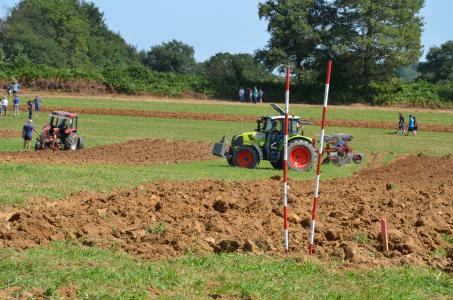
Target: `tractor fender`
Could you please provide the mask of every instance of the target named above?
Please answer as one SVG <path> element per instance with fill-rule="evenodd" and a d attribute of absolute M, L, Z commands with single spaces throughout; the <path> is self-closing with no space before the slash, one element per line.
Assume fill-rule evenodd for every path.
<path fill-rule="evenodd" d="M 263 160 L 263 153 L 260 147 L 257 145 L 253 143 L 251 143 L 251 147 L 253 147 L 257 152 L 260 160 Z"/>
<path fill-rule="evenodd" d="M 295 140 L 302 140 L 306 141 L 310 144 L 312 144 L 313 140 L 311 138 L 302 136 L 295 136 L 290 138 L 289 138 L 288 142 Z"/>

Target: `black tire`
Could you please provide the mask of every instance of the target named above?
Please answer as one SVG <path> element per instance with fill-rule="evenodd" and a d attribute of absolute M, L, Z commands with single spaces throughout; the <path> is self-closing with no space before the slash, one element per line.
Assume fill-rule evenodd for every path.
<path fill-rule="evenodd" d="M 64 145 L 65 150 L 76 150 L 77 148 L 79 138 L 77 134 L 75 133 L 71 133 L 66 137 Z"/>
<path fill-rule="evenodd" d="M 238 167 L 249 168 L 251 169 L 256 167 L 259 163 L 259 158 L 258 154 L 254 148 L 246 146 L 239 146 L 233 153 L 233 161 L 234 165 Z"/>
<path fill-rule="evenodd" d="M 314 147 L 307 141 L 298 139 L 299 140 L 290 141 L 288 147 L 288 168 L 298 171 L 302 172 L 303 171 L 308 171 L 312 169 L 314 161 L 316 156 Z"/>
<path fill-rule="evenodd" d="M 83 149 L 85 146 L 85 141 L 83 137 L 81 136 L 79 136 L 77 145 L 77 149 Z"/>
<path fill-rule="evenodd" d="M 355 164 L 359 164 L 361 163 L 363 159 L 363 155 L 360 153 L 354 153 L 352 157 L 352 159 Z"/>

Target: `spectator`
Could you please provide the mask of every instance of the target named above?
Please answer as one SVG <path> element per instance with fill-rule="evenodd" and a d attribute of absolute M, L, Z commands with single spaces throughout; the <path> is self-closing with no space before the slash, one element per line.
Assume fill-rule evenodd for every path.
<path fill-rule="evenodd" d="M 2 101 L 1 102 L 1 103 L 3 114 L 5 117 L 6 115 L 8 103 L 8 101 L 7 97 L 4 97 Z"/>
<path fill-rule="evenodd" d="M 14 96 L 13 102 L 14 110 L 14 117 L 19 116 L 20 109 L 19 108 L 20 100 L 18 96 L 16 96 L 18 95 Z"/>
<path fill-rule="evenodd" d="M 11 94 L 11 92 L 12 88 L 9 82 L 6 84 L 6 91 L 8 98 Z"/>
<path fill-rule="evenodd" d="M 409 115 L 408 127 L 407 134 L 412 133 L 410 134 L 414 135 L 415 123 L 415 121 L 412 115 Z"/>
<path fill-rule="evenodd" d="M 405 134 L 405 122 L 404 117 L 401 112 L 400 114 L 399 112 L 399 120 L 398 127 L 399 125 L 399 130 L 401 134 Z"/>
<path fill-rule="evenodd" d="M 33 102 L 34 102 L 35 108 L 35 114 L 38 118 L 39 117 L 39 113 L 41 108 L 41 98 L 38 96 L 36 96 Z"/>
<path fill-rule="evenodd" d="M 31 118 L 28 121 L 23 127 L 22 135 L 24 140 L 24 149 L 28 148 L 28 150 L 30 150 L 32 137 L 33 132 L 38 132 L 34 129 Z"/>
<path fill-rule="evenodd" d="M 413 115 L 414 125 L 414 129 L 413 134 L 416 135 L 418 130 L 418 125 L 416 119 L 415 115 L 414 117 Z"/>
<path fill-rule="evenodd" d="M 245 102 L 245 100 L 244 96 L 245 92 L 243 88 L 241 87 L 240 86 L 239 92 L 239 96 L 240 102 Z"/>
<path fill-rule="evenodd" d="M 260 88 L 259 91 L 259 100 L 261 104 L 263 100 L 263 94 L 264 94 L 262 90 Z"/>
<path fill-rule="evenodd" d="M 14 82 L 12 89 L 13 87 L 13 94 L 14 96 L 18 93 L 20 89 L 20 85 L 16 82 Z"/>
<path fill-rule="evenodd" d="M 253 97 L 253 92 L 251 88 L 248 88 L 248 92 L 249 102 L 252 103 Z"/>
<path fill-rule="evenodd" d="M 252 98 L 253 99 L 253 103 L 255 104 L 257 103 L 258 95 L 259 94 L 257 88 L 255 87 L 254 86 Z"/>
<path fill-rule="evenodd" d="M 28 114 L 28 119 L 32 120 L 30 119 L 32 119 L 33 107 L 33 103 L 31 99 L 27 102 Z"/>

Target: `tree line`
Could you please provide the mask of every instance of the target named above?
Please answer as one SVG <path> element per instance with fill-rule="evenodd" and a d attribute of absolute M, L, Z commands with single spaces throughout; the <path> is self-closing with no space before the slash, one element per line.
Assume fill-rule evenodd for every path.
<path fill-rule="evenodd" d="M 288 64 L 292 66 L 295 81 L 294 98 L 309 102 L 319 102 L 321 97 L 326 60 L 334 59 L 334 69 L 332 81 L 332 100 L 338 103 L 362 102 L 378 104 L 392 103 L 396 101 L 417 104 L 443 104 L 453 103 L 453 40 L 430 49 L 424 62 L 418 63 L 422 53 L 420 38 L 423 27 L 423 21 L 420 12 L 425 0 L 402 1 L 398 0 L 268 0 L 259 4 L 258 16 L 267 21 L 270 38 L 267 44 L 253 54 L 218 53 L 201 63 L 195 61 L 193 47 L 177 40 L 172 40 L 140 51 L 126 42 L 120 35 L 111 31 L 106 25 L 103 14 L 92 2 L 75 0 L 21 0 L 0 22 L 0 78 L 10 80 L 14 78 L 31 82 L 38 77 L 68 80 L 72 78 L 84 78 L 100 82 L 113 91 L 127 93 L 138 93 L 143 92 L 174 96 L 190 90 L 210 96 L 232 98 L 236 97 L 239 86 L 262 86 L 268 98 L 281 99 L 284 78 L 278 74 L 282 67 Z"/>

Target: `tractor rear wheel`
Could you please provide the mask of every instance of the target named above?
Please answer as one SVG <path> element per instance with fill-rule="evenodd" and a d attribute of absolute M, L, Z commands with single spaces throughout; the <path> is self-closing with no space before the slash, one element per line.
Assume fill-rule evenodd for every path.
<path fill-rule="evenodd" d="M 315 149 L 311 144 L 306 141 L 302 140 L 296 140 L 290 142 L 288 146 L 288 168 L 298 171 L 308 171 L 312 168 L 315 156 Z"/>
<path fill-rule="evenodd" d="M 85 146 L 85 141 L 83 137 L 81 136 L 78 137 L 77 149 L 83 149 Z"/>
<path fill-rule="evenodd" d="M 257 153 L 256 150 L 251 147 L 243 146 L 241 146 L 233 152 L 233 162 L 235 166 L 245 168 L 255 168 L 259 163 L 259 158 Z"/>
<path fill-rule="evenodd" d="M 73 133 L 70 133 L 66 138 L 65 140 L 64 147 L 67 150 L 76 150 L 77 148 L 79 138 L 77 134 Z"/>

